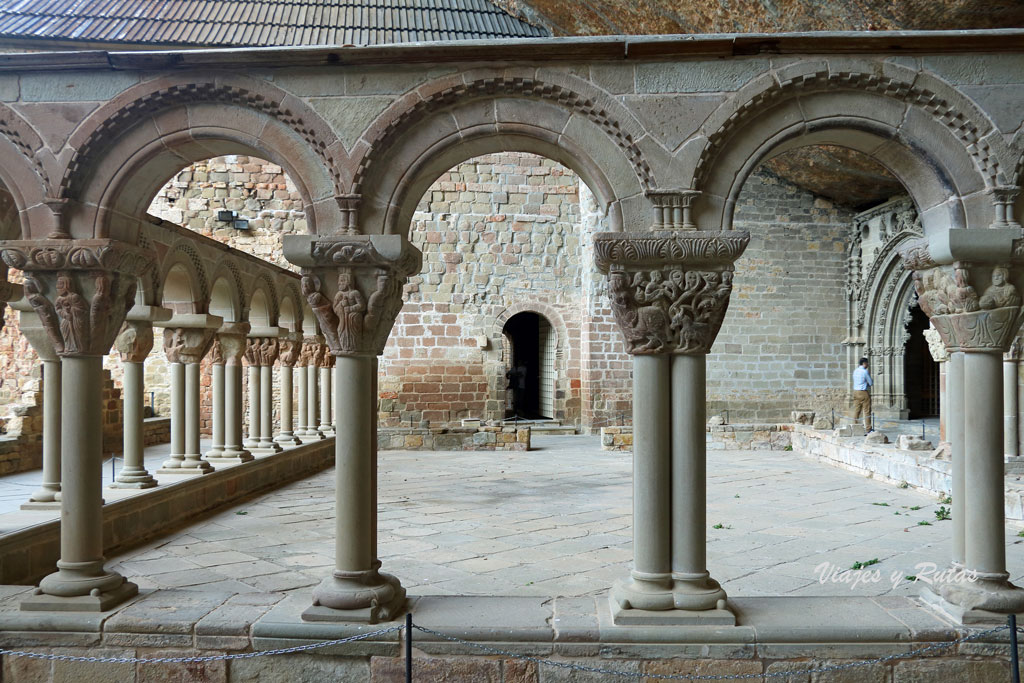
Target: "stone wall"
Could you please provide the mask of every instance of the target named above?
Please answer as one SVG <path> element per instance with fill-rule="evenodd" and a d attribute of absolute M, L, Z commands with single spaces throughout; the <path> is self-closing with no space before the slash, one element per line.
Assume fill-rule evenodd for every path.
<path fill-rule="evenodd" d="M 379 449 L 386 450 L 503 451 L 529 451 L 531 444 L 531 428 L 510 426 L 480 426 L 426 429 L 418 428 L 381 428 L 378 435 Z"/>

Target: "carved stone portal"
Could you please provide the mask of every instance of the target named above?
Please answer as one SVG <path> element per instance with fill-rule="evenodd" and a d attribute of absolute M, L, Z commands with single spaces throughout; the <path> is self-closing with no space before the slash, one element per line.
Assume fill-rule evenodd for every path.
<path fill-rule="evenodd" d="M 600 270 L 608 274 L 608 291 L 613 314 L 624 336 L 629 354 L 659 354 L 664 353 L 707 354 L 717 335 L 727 310 L 732 287 L 733 264 L 749 243 L 748 233 L 732 232 L 666 232 L 644 234 L 602 233 L 595 235 L 595 259 Z"/>

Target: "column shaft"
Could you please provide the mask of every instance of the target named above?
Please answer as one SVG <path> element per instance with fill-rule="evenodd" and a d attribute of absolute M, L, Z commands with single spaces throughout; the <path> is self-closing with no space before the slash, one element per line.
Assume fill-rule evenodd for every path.
<path fill-rule="evenodd" d="M 181 363 L 169 363 L 171 416 L 170 421 L 170 456 L 163 464 L 161 470 L 171 470 L 180 469 L 185 458 L 186 442 L 186 407 L 185 366 Z"/>
<path fill-rule="evenodd" d="M 965 418 L 965 487 L 968 497 L 964 516 L 966 535 L 965 542 L 965 567 L 985 574 L 1003 574 L 1005 569 L 1004 506 L 1004 473 L 1000 402 L 1002 383 L 1001 360 L 999 353 L 987 352 L 966 353 L 964 360 Z"/>
<path fill-rule="evenodd" d="M 281 429 L 275 441 L 287 445 L 294 445 L 302 442 L 296 437 L 293 431 L 293 367 L 283 364 L 280 368 L 280 395 Z"/>
<path fill-rule="evenodd" d="M 671 472 L 670 357 L 666 355 L 633 355 L 634 485 L 634 572 L 634 578 L 667 581 L 671 574 L 669 531 L 671 516 Z"/>
<path fill-rule="evenodd" d="M 1003 359 L 1003 377 L 1002 381 L 1003 397 L 1003 407 L 1004 423 L 1003 427 L 1004 445 L 1003 451 L 1005 456 L 1014 457 L 1019 455 L 1017 433 L 1018 429 L 1017 422 L 1018 417 L 1017 394 L 1017 359 Z"/>
<path fill-rule="evenodd" d="M 30 503 L 43 503 L 56 504 L 61 487 L 61 361 L 42 361 L 43 383 L 43 405 L 42 482 L 40 488 L 30 496 Z"/>
<path fill-rule="evenodd" d="M 185 370 L 185 459 L 180 468 L 186 470 L 205 473 L 213 470 L 212 466 L 202 458 L 200 432 L 201 399 L 200 390 L 200 363 L 185 363 Z"/>
<path fill-rule="evenodd" d="M 949 404 L 947 415 L 947 432 L 951 450 L 951 470 L 953 533 L 952 562 L 957 565 L 962 565 L 964 561 L 965 528 L 964 523 L 965 497 L 964 478 L 965 474 L 964 461 L 965 455 L 964 352 L 954 351 L 947 362 L 947 397 Z"/>
<path fill-rule="evenodd" d="M 706 576 L 706 475 L 705 404 L 706 368 L 704 355 L 680 355 L 672 357 L 672 565 L 673 575 Z"/>
<path fill-rule="evenodd" d="M 305 437 L 308 435 L 308 418 L 307 395 L 307 372 L 305 366 L 299 366 L 296 371 L 298 383 L 297 390 L 298 400 L 297 423 L 295 432 L 296 436 Z"/>
<path fill-rule="evenodd" d="M 253 456 L 243 445 L 243 391 L 242 380 L 243 366 L 237 363 L 227 363 L 224 367 L 224 400 L 223 405 L 225 444 L 222 454 L 217 458 L 237 462 L 245 462 L 253 460 Z"/>
<path fill-rule="evenodd" d="M 225 443 L 225 401 L 226 397 L 225 384 L 225 364 L 215 363 L 212 367 L 211 387 L 212 401 L 211 409 L 212 427 L 211 433 L 212 446 L 205 456 L 209 459 L 216 459 L 223 456 Z"/>
<path fill-rule="evenodd" d="M 259 448 L 260 438 L 260 370 L 258 366 L 251 365 L 248 368 L 248 436 L 244 445 L 248 448 Z"/>
<path fill-rule="evenodd" d="M 40 589 L 46 596 L 85 597 L 93 593 L 91 603 L 81 609 L 102 609 L 108 600 L 120 600 L 138 590 L 116 573 L 106 571 L 103 566 L 102 463 L 102 398 L 103 372 L 101 356 L 64 357 L 61 362 L 63 391 L 61 416 L 62 436 L 62 452 L 69 455 L 62 459 L 61 529 L 60 539 L 61 557 L 57 564 L 58 571 L 41 580 Z M 22 608 L 45 609 L 45 601 L 39 601 L 37 606 L 29 607 L 23 602 Z M 116 592 L 120 596 L 115 598 L 110 592 Z"/>
<path fill-rule="evenodd" d="M 123 434 L 124 464 L 111 488 L 150 488 L 158 484 L 147 471 L 144 464 L 144 363 L 126 361 L 123 365 L 124 409 Z"/>
<path fill-rule="evenodd" d="M 331 433 L 331 399 L 330 395 L 331 385 L 329 368 L 323 367 L 319 371 L 320 379 L 320 407 L 319 426 L 318 430 L 321 434 L 328 435 Z"/>
<path fill-rule="evenodd" d="M 280 452 L 281 446 L 273 440 L 273 367 L 269 365 L 260 366 L 260 430 L 259 449 L 271 452 Z"/>
<path fill-rule="evenodd" d="M 307 418 L 308 434 L 315 439 L 322 439 L 323 435 L 318 429 L 318 368 L 315 364 L 311 364 L 306 368 L 307 380 Z"/>

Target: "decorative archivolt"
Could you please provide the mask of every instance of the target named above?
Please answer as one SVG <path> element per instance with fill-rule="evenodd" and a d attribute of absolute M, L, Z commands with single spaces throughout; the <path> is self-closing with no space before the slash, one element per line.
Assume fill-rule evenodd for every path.
<path fill-rule="evenodd" d="M 271 325 L 277 324 L 279 320 L 280 310 L 280 302 L 277 284 L 271 276 L 266 272 L 262 272 L 257 276 L 254 291 L 263 288 L 267 301 L 269 321 Z M 249 307 L 251 312 L 251 306 L 252 296 L 249 299 Z"/>
<path fill-rule="evenodd" d="M 0 104 L 0 133 L 24 155 L 26 161 L 30 163 L 34 171 L 38 175 L 37 182 L 43 187 L 49 187 L 49 175 L 43 165 L 38 151 L 43 145 L 42 140 L 31 126 L 18 114 L 8 106 Z"/>
<path fill-rule="evenodd" d="M 921 109 L 949 130 L 962 144 L 975 163 L 989 187 L 1000 184 L 1000 162 L 979 127 L 978 123 L 946 99 L 930 89 L 916 85 L 913 73 L 908 71 L 908 81 L 873 73 L 852 71 L 830 72 L 825 64 L 818 70 L 778 81 L 765 77 L 769 85 L 741 105 L 715 130 L 710 133 L 695 168 L 694 189 L 702 189 L 714 160 L 734 133 L 770 108 L 788 99 L 814 92 L 839 91 L 843 90 L 872 93 L 903 102 Z M 888 70 L 894 70 L 894 65 L 887 65 Z"/>
<path fill-rule="evenodd" d="M 162 290 L 171 269 L 176 265 L 183 264 L 189 273 L 195 290 L 196 299 L 194 303 L 204 306 L 208 305 L 210 298 L 210 285 L 202 257 L 192 244 L 186 239 L 181 239 L 176 242 L 163 260 L 160 276 L 161 295 L 163 294 Z"/>
<path fill-rule="evenodd" d="M 321 159 L 333 178 L 340 194 L 342 183 L 338 171 L 340 166 L 332 154 L 331 146 L 336 140 L 331 138 L 330 127 L 316 119 L 315 114 L 297 111 L 301 102 L 267 83 L 254 81 L 248 86 L 205 81 L 176 84 L 170 87 L 142 94 L 114 111 L 103 114 L 95 128 L 77 148 L 66 168 L 58 190 L 58 196 L 64 198 L 73 196 L 81 184 L 87 180 L 89 171 L 95 161 L 104 154 L 111 144 L 138 121 L 147 119 L 165 110 L 191 104 L 227 104 L 236 105 L 262 113 L 283 123 L 303 138 Z M 290 100 L 289 106 L 284 103 L 286 97 Z M 121 97 L 130 97 L 131 91 Z"/>
<path fill-rule="evenodd" d="M 384 126 L 369 143 L 369 151 L 356 168 L 352 185 L 354 193 L 361 193 L 363 183 L 372 168 L 383 156 L 396 138 L 409 128 L 412 124 L 449 107 L 480 97 L 511 96 L 546 101 L 583 116 L 603 130 L 621 150 L 635 172 L 644 191 L 656 186 L 652 170 L 631 134 L 624 130 L 621 124 L 594 100 L 561 86 L 525 77 L 495 77 L 454 84 L 418 101 Z"/>

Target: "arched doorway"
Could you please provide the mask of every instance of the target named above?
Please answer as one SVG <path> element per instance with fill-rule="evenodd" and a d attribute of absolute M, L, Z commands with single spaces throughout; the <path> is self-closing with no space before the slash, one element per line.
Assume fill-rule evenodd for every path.
<path fill-rule="evenodd" d="M 508 341 L 509 347 L 506 357 L 507 392 L 512 398 L 507 403 L 507 416 L 528 419 L 550 418 L 554 417 L 556 336 L 553 327 L 545 317 L 532 311 L 524 311 L 509 318 L 503 329 L 503 337 Z"/>
<path fill-rule="evenodd" d="M 905 344 L 904 361 L 904 377 L 907 405 L 910 420 L 937 416 L 939 412 L 939 369 L 930 352 L 924 332 L 929 326 L 929 319 L 916 303 L 910 308 L 908 321 L 906 325 L 907 339 Z"/>

